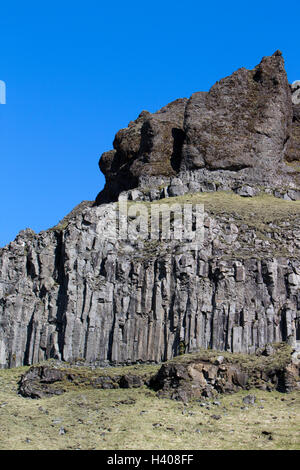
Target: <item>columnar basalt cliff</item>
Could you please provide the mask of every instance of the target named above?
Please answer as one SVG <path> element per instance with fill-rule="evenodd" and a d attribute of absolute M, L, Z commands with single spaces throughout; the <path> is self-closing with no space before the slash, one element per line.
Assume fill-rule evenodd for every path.
<path fill-rule="evenodd" d="M 152 114 L 144 110 L 138 118 L 116 134 L 113 150 L 103 153 L 99 167 L 106 177 L 106 185 L 94 202 L 83 202 L 54 228 L 37 234 L 28 229 L 20 233 L 14 242 L 0 250 L 0 367 L 9 367 L 35 363 L 53 357 L 67 361 L 83 360 L 94 364 L 145 362 L 159 362 L 175 356 L 184 349 L 187 353 L 202 347 L 228 351 L 253 353 L 268 343 L 286 341 L 293 345 L 299 339 L 300 295 L 300 148 L 299 105 L 288 82 L 281 53 L 277 51 L 273 56 L 264 58 L 254 70 L 241 69 L 214 85 L 209 92 L 195 93 L 188 99 L 179 99 Z M 199 244 L 173 238 L 152 240 L 133 229 L 127 238 L 117 237 L 116 224 L 120 208 L 118 198 L 120 194 L 132 203 L 143 201 L 148 211 L 156 204 L 204 204 L 204 238 Z M 141 215 L 130 216 L 138 225 Z"/>

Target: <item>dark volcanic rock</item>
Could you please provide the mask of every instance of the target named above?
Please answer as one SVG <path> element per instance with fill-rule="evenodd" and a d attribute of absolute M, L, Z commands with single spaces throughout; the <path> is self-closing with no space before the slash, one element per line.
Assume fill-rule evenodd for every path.
<path fill-rule="evenodd" d="M 83 370 L 79 367 L 69 369 L 67 365 L 60 369 L 51 366 L 33 366 L 24 374 L 20 378 L 18 391 L 22 396 L 32 398 L 41 398 L 59 395 L 65 392 L 65 385 L 73 385 L 76 389 L 77 385 L 81 387 L 109 390 L 120 388 L 135 388 L 142 387 L 147 379 L 134 374 L 118 375 L 101 375 L 95 377 L 96 373 L 91 370 Z"/>
<path fill-rule="evenodd" d="M 292 123 L 290 140 L 288 144 L 288 151 L 287 156 L 286 158 L 288 162 L 299 162 L 300 160 L 300 104 L 293 106 L 293 119 Z"/>
<path fill-rule="evenodd" d="M 138 388 L 144 385 L 144 382 L 142 378 L 136 375 L 132 375 L 128 374 L 121 377 L 119 383 L 120 388 Z"/>
<path fill-rule="evenodd" d="M 189 99 L 176 100 L 155 113 L 143 111 L 138 118 L 116 134 L 113 150 L 102 154 L 100 168 L 106 176 L 106 185 L 95 203 L 86 201 L 79 205 L 55 227 L 37 234 L 29 229 L 22 231 L 13 242 L 0 250 L 0 368 L 35 364 L 51 358 L 72 362 L 80 361 L 100 365 L 166 361 L 182 352 L 191 352 L 204 348 L 253 354 L 267 344 L 285 341 L 294 346 L 299 339 L 300 243 L 300 173 L 296 163 L 299 159 L 299 111 L 294 88 L 288 85 L 282 55 L 278 51 L 251 70 L 241 69 L 217 83 L 208 92 L 196 93 Z M 175 197 L 180 211 L 185 203 L 192 200 L 204 205 L 204 216 L 199 231 L 203 229 L 203 243 L 177 240 L 175 236 L 144 239 L 142 231 L 134 230 L 142 220 L 141 214 L 126 214 L 126 221 L 137 224 L 128 228 L 127 238 L 120 237 L 117 230 L 120 226 L 120 204 L 116 201 L 120 192 L 134 210 L 134 201 L 147 202 L 142 208 L 150 212 L 160 198 L 168 209 Z M 248 379 L 241 371 L 231 368 L 233 387 L 243 386 Z M 101 378 L 103 386 L 114 387 L 115 383 Z M 170 212 L 170 227 L 175 224 L 174 210 Z M 126 386 L 135 386 L 133 381 L 126 378 Z"/>
<path fill-rule="evenodd" d="M 211 398 L 216 393 L 230 393 L 237 390 L 243 386 L 246 387 L 248 381 L 240 381 L 236 379 L 243 371 L 237 371 L 236 366 L 226 365 L 217 366 L 207 361 L 203 362 L 201 359 L 187 364 L 182 364 L 174 362 L 163 365 L 155 377 L 151 380 L 150 385 L 153 389 L 158 391 L 160 397 L 167 397 L 178 400 L 187 401 L 191 398 L 203 396 Z"/>
<path fill-rule="evenodd" d="M 35 398 L 41 398 L 53 396 L 62 394 L 65 390 L 62 388 L 55 388 L 50 386 L 56 382 L 60 382 L 64 379 L 65 375 L 62 371 L 57 369 L 45 366 L 32 367 L 24 374 L 22 376 L 19 383 L 19 392 L 22 396 L 26 397 Z"/>
<path fill-rule="evenodd" d="M 206 167 L 214 170 L 218 169 L 237 170 L 249 167 L 259 167 L 263 171 L 267 170 L 271 171 L 284 159 L 292 121 L 292 109 L 291 94 L 284 66 L 284 62 L 280 52 L 276 52 L 273 56 L 264 58 L 258 66 L 253 70 L 240 69 L 232 75 L 215 84 L 208 93 L 195 93 L 188 102 L 185 117 L 184 129 L 186 135 L 183 148 L 182 163 L 182 169 L 190 169 Z"/>
<path fill-rule="evenodd" d="M 92 385 L 94 388 L 105 389 L 115 389 L 119 387 L 118 383 L 119 381 L 119 377 L 112 377 L 104 376 L 100 376 L 98 377 L 92 381 Z"/>
<path fill-rule="evenodd" d="M 189 359 L 187 355 L 184 361 L 174 359 L 170 362 L 162 365 L 159 371 L 151 380 L 149 385 L 153 389 L 158 392 L 158 397 L 169 398 L 186 402 L 192 398 L 196 398 L 201 396 L 211 398 L 217 393 L 232 393 L 242 389 L 246 390 L 252 388 L 275 390 L 285 393 L 288 393 L 294 390 L 298 390 L 300 385 L 299 380 L 299 364 L 295 365 L 291 360 L 291 356 L 287 356 L 283 362 L 279 350 L 276 352 L 278 359 L 274 358 L 274 368 L 269 364 L 267 359 L 263 358 L 257 363 L 254 358 L 252 364 L 248 363 L 247 367 L 242 360 L 235 356 L 228 357 L 222 364 L 218 365 L 214 359 L 209 360 L 201 357 Z M 246 404 L 254 404 L 256 399 L 255 395 L 248 395 L 242 400 Z"/>
<path fill-rule="evenodd" d="M 114 150 L 104 153 L 99 162 L 100 169 L 106 177 L 107 181 L 105 189 L 97 198 L 97 203 L 115 200 L 121 191 L 137 187 L 140 175 L 157 176 L 168 176 L 175 175 L 180 165 L 181 149 L 183 142 L 183 120 L 187 99 L 177 99 L 154 114 L 144 111 L 140 114 L 136 121 L 129 123 L 128 127 L 119 131 L 114 138 Z"/>
<path fill-rule="evenodd" d="M 299 373 L 300 367 L 295 365 L 296 364 L 290 364 L 289 366 L 282 370 L 278 373 L 278 378 L 277 387 L 278 391 L 285 393 L 289 393 L 296 389 L 299 389 Z"/>

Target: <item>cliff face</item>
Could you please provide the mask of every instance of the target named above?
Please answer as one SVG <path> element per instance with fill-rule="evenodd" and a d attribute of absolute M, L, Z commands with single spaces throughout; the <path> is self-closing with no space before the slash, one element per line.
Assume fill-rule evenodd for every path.
<path fill-rule="evenodd" d="M 297 88 L 291 87 L 288 82 L 282 54 L 278 51 L 269 57 L 264 57 L 259 65 L 252 70 L 241 69 L 217 83 L 207 92 L 194 93 L 190 99 L 179 99 L 152 114 L 144 110 L 136 121 L 129 123 L 128 127 L 118 132 L 113 143 L 115 149 L 103 154 L 99 162 L 100 168 L 106 177 L 106 187 L 98 196 L 96 202 L 100 203 L 115 200 L 121 191 L 139 187 L 157 187 L 160 183 L 177 185 L 177 181 L 186 185 L 182 192 L 193 192 L 205 189 L 206 180 L 217 182 L 220 190 L 235 189 L 245 182 L 284 194 L 284 190 L 300 186 L 299 172 L 295 172 L 293 165 L 299 161 L 300 134 L 299 129 L 299 100 L 293 99 L 293 94 L 298 96 Z M 293 199 L 299 199 L 300 194 L 285 195 Z"/>
<path fill-rule="evenodd" d="M 167 360 L 183 350 L 190 352 L 200 347 L 251 353 L 268 343 L 285 340 L 292 344 L 299 339 L 300 295 L 300 210 L 298 105 L 293 102 L 292 90 L 287 81 L 281 53 L 266 58 L 252 71 L 242 69 L 213 86 L 209 93 L 196 93 L 189 99 L 179 99 L 153 114 L 145 111 L 125 129 L 117 132 L 113 150 L 101 156 L 100 168 L 106 176 L 106 186 L 94 202 L 83 202 L 56 227 L 40 234 L 27 230 L 20 233 L 14 242 L 0 250 L 0 367 L 8 367 L 34 363 L 52 357 L 70 361 L 82 359 L 95 364 Z M 171 236 L 151 238 L 146 230 L 153 219 L 153 210 L 163 203 L 160 209 L 170 217 L 171 228 L 176 226 L 175 211 L 187 204 L 204 208 L 201 227 L 196 225 L 193 214 L 192 231 L 202 230 L 201 240 L 177 239 L 171 230 Z M 125 216 L 117 199 L 121 192 L 130 201 Z M 128 221 L 128 236 L 120 236 L 122 216 Z"/>

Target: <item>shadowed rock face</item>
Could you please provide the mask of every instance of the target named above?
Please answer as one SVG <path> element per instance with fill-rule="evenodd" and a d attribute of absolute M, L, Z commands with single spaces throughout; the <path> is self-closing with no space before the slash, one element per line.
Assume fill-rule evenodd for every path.
<path fill-rule="evenodd" d="M 144 110 L 136 120 L 116 134 L 113 150 L 102 154 L 100 168 L 106 176 L 106 185 L 95 202 L 82 202 L 54 228 L 37 234 L 30 230 L 22 231 L 12 243 L 0 250 L 0 367 L 10 367 L 36 363 L 51 357 L 66 361 L 80 359 L 93 364 L 118 364 L 165 361 L 178 354 L 182 344 L 187 353 L 202 348 L 251 353 L 268 343 L 286 341 L 293 344 L 300 339 L 300 261 L 299 172 L 295 165 L 299 159 L 299 105 L 292 103 L 292 90 L 288 84 L 281 54 L 277 52 L 272 57 L 267 57 L 252 71 L 241 69 L 213 86 L 209 93 L 196 93 L 189 99 L 178 99 L 152 115 Z M 159 199 L 180 196 L 182 204 L 195 193 L 201 204 L 203 193 L 214 193 L 215 198 L 204 200 L 204 242 L 200 247 L 178 240 L 145 240 L 135 231 L 126 240 L 118 238 L 113 229 L 120 206 L 115 201 L 122 190 L 129 199 L 151 203 Z M 258 195 L 250 209 L 240 201 Z"/>
<path fill-rule="evenodd" d="M 111 377 L 100 373 L 93 373 L 92 370 L 83 373 L 71 367 L 67 367 L 62 364 L 60 368 L 57 366 L 33 366 L 21 376 L 18 389 L 19 394 L 25 397 L 34 398 L 42 398 L 60 395 L 66 391 L 66 387 L 70 389 L 70 384 L 74 385 L 75 390 L 78 386 L 84 386 L 88 388 L 106 389 L 127 388 L 137 388 L 143 386 L 147 379 L 146 377 L 140 376 L 133 374 L 128 374 L 119 376 L 115 375 Z"/>
<path fill-rule="evenodd" d="M 151 176 L 172 177 L 186 171 L 194 172 L 200 169 L 215 171 L 239 172 L 244 169 L 243 175 L 246 179 L 252 175 L 259 184 L 266 173 L 277 176 L 287 171 L 285 161 L 291 162 L 299 159 L 300 136 L 297 104 L 293 106 L 291 88 L 288 82 L 281 51 L 277 51 L 271 57 L 264 57 L 259 65 L 252 70 L 240 69 L 231 75 L 219 81 L 207 92 L 194 93 L 190 99 L 177 100 L 153 114 L 143 111 L 138 118 L 116 134 L 114 142 L 114 150 L 104 153 L 100 160 L 100 168 L 106 177 L 106 186 L 95 202 L 100 203 L 115 200 L 121 191 L 137 187 Z"/>
<path fill-rule="evenodd" d="M 186 110 L 184 128 L 186 136 L 182 154 L 182 169 L 192 169 L 206 167 L 212 169 L 238 170 L 249 167 L 260 167 L 266 170 L 271 170 L 281 162 L 284 158 L 292 120 L 292 109 L 291 94 L 281 54 L 277 52 L 273 56 L 264 58 L 258 66 L 253 70 L 240 69 L 232 75 L 215 84 L 207 94 L 196 93 L 190 98 Z"/>
<path fill-rule="evenodd" d="M 293 119 L 292 123 L 291 134 L 288 148 L 287 161 L 290 162 L 299 162 L 300 160 L 300 104 L 293 106 Z"/>
<path fill-rule="evenodd" d="M 139 176 L 143 175 L 152 176 L 174 176 L 179 169 L 184 134 L 183 129 L 184 112 L 187 99 L 177 99 L 154 114 L 144 111 L 140 114 L 136 121 L 129 123 L 128 127 L 119 131 L 116 135 L 114 141 L 114 150 L 104 153 L 99 162 L 100 170 L 106 175 L 107 181 L 105 189 L 97 198 L 98 203 L 115 199 L 121 191 L 133 188 L 138 186 Z"/>

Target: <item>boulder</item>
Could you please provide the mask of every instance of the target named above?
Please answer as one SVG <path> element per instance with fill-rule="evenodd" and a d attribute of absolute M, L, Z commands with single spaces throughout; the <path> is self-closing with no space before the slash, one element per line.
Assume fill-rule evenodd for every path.
<path fill-rule="evenodd" d="M 45 366 L 33 366 L 24 374 L 22 376 L 19 383 L 19 392 L 22 396 L 32 398 L 42 398 L 57 395 L 64 393 L 64 389 L 51 387 L 51 385 L 58 382 L 62 382 L 65 377 L 65 375 L 61 370 Z"/>

